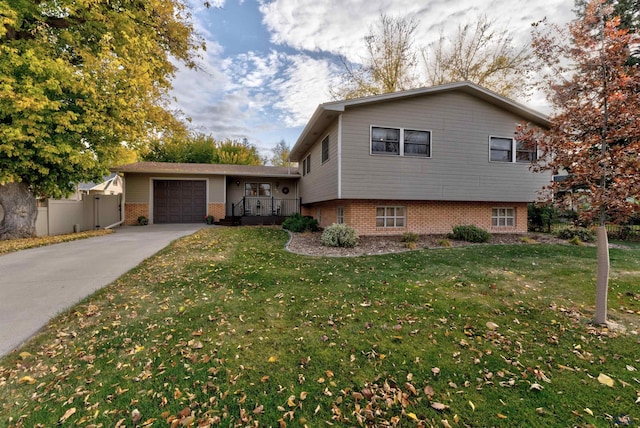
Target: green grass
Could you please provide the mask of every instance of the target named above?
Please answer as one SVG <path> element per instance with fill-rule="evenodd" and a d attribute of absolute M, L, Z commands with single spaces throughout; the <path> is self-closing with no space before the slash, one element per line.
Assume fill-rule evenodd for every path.
<path fill-rule="evenodd" d="M 640 248 L 611 251 L 612 275 L 609 296 L 610 318 L 627 331 L 594 327 L 589 323 L 594 311 L 595 248 L 560 245 L 479 246 L 416 251 L 391 255 L 350 258 L 314 258 L 290 254 L 283 249 L 288 234 L 275 228 L 206 229 L 178 241 L 114 283 L 50 322 L 46 329 L 18 351 L 0 361 L 0 426 L 114 426 L 119 423 L 128 426 L 209 426 L 442 426 L 445 419 L 450 426 L 612 426 L 627 415 L 635 425 L 639 423 L 640 365 Z M 601 373 L 615 380 L 612 388 L 597 381 Z M 141 415 L 132 420 L 134 408 Z"/>

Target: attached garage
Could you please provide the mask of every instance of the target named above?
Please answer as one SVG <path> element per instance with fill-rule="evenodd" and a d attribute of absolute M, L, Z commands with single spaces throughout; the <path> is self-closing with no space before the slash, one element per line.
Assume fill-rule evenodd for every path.
<path fill-rule="evenodd" d="M 206 188 L 206 180 L 153 180 L 153 222 L 157 224 L 170 223 L 201 223 L 207 213 Z"/>

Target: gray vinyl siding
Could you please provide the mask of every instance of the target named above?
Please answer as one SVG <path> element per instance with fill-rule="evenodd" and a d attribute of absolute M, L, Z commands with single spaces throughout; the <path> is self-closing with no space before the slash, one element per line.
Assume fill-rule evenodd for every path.
<path fill-rule="evenodd" d="M 338 154 L 337 150 L 338 140 L 338 120 L 335 120 L 327 129 L 324 133 L 320 134 L 309 151 L 304 155 L 303 160 L 309 154 L 311 154 L 311 170 L 309 174 L 302 176 L 302 160 L 299 164 L 301 178 L 300 179 L 300 194 L 302 197 L 302 204 L 338 198 Z M 329 137 L 329 159 L 322 164 L 322 140 L 328 135 Z"/>
<path fill-rule="evenodd" d="M 450 92 L 348 109 L 343 115 L 342 164 L 342 198 L 368 199 L 524 202 L 536 200 L 537 191 L 550 181 L 550 175 L 530 173 L 528 164 L 489 162 L 489 136 L 513 137 L 517 125 L 523 119 L 470 95 L 458 92 Z M 431 131 L 431 158 L 419 158 L 379 155 L 370 155 L 370 126 L 406 128 Z"/>
<path fill-rule="evenodd" d="M 129 174 L 125 174 L 125 181 L 126 203 L 149 203 L 149 196 L 150 189 L 149 184 L 150 176 L 146 174 Z"/>

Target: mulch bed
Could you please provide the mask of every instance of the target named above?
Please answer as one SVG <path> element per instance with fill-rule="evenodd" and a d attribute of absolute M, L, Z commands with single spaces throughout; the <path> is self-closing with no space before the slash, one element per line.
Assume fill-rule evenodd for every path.
<path fill-rule="evenodd" d="M 312 233 L 294 233 L 287 247 L 289 251 L 299 254 L 315 256 L 347 257 L 354 256 L 384 254 L 402 252 L 411 250 L 400 236 L 361 236 L 358 245 L 353 248 L 337 248 L 321 246 L 321 231 Z M 489 244 L 528 244 L 537 243 L 566 244 L 566 242 L 551 235 L 530 233 L 525 235 L 521 234 L 494 234 Z M 442 241 L 446 239 L 446 235 L 420 235 L 413 249 L 434 248 L 443 248 Z M 482 244 L 472 244 L 468 242 L 448 239 L 447 241 L 453 246 L 484 245 Z M 529 238 L 530 242 L 525 242 L 524 237 Z"/>

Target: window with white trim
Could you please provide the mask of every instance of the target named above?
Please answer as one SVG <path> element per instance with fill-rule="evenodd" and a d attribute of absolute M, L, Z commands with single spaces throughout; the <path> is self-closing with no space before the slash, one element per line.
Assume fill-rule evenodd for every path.
<path fill-rule="evenodd" d="M 386 227 L 390 228 L 397 227 L 405 227 L 406 221 L 406 208 L 403 206 L 381 206 L 376 208 L 376 227 Z"/>
<path fill-rule="evenodd" d="M 261 196 L 268 197 L 272 196 L 271 193 L 271 183 L 246 182 L 245 185 L 245 196 L 250 197 L 254 197 Z"/>
<path fill-rule="evenodd" d="M 309 174 L 311 169 L 310 166 L 311 162 L 310 157 L 310 153 L 304 160 L 303 158 L 302 167 L 302 174 L 303 176 Z"/>
<path fill-rule="evenodd" d="M 322 163 L 326 162 L 329 158 L 329 136 L 328 136 L 323 139 L 322 144 Z"/>
<path fill-rule="evenodd" d="M 500 208 L 492 208 L 492 227 L 515 227 L 515 209 L 508 207 L 502 207 Z"/>
<path fill-rule="evenodd" d="M 385 155 L 392 155 L 414 157 L 431 157 L 431 131 L 397 128 L 377 127 L 371 126 L 371 154 L 376 155 L 382 154 Z"/>
<path fill-rule="evenodd" d="M 516 141 L 516 163 L 529 163 L 533 162 L 537 160 L 537 150 L 535 147 L 531 147 L 520 141 Z"/>
<path fill-rule="evenodd" d="M 535 147 L 529 147 L 523 142 L 517 141 L 509 137 L 502 137 L 490 136 L 489 142 L 490 154 L 490 161 L 495 162 L 520 163 L 530 163 L 537 160 L 537 151 Z"/>
<path fill-rule="evenodd" d="M 340 206 L 336 207 L 336 223 L 339 224 L 343 224 L 344 222 L 344 208 L 343 206 Z"/>

